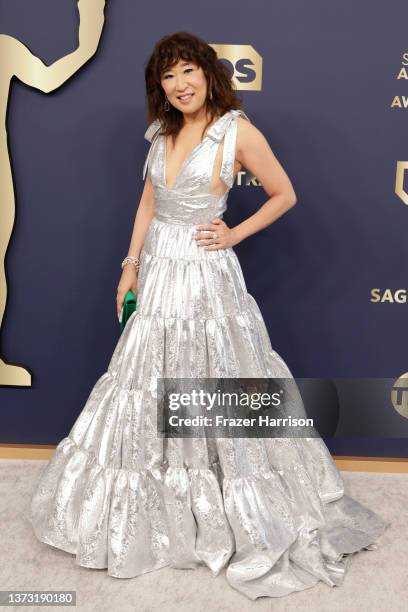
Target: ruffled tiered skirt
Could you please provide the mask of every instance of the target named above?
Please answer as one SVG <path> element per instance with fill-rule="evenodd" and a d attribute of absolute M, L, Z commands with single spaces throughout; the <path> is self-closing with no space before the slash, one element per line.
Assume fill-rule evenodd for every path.
<path fill-rule="evenodd" d="M 137 308 L 122 332 L 106 372 L 97 380 L 80 415 L 43 470 L 32 501 L 31 520 L 36 536 L 43 542 L 74 554 L 77 564 L 90 568 L 107 568 L 109 576 L 128 579 L 162 567 L 192 568 L 205 563 L 215 576 L 225 567 L 227 582 L 253 600 L 261 596 L 277 597 L 313 586 L 320 580 L 331 586 L 341 585 L 351 553 L 372 547 L 389 523 L 344 493 L 343 480 L 321 438 L 161 438 L 157 433 L 157 377 L 291 377 L 290 371 L 280 356 L 272 349 L 263 318 L 254 298 L 248 293 L 234 249 L 206 251 L 192 239 L 193 226 L 163 222 L 155 217 L 151 222 L 141 254 Z"/>

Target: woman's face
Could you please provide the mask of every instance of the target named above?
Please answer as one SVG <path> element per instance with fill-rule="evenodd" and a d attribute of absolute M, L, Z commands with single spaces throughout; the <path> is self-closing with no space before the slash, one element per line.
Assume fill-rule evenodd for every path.
<path fill-rule="evenodd" d="M 200 109 L 206 102 L 207 88 L 207 83 L 203 69 L 190 61 L 181 59 L 174 65 L 162 73 L 161 84 L 166 95 L 170 103 L 176 108 L 183 113 L 193 113 Z"/>

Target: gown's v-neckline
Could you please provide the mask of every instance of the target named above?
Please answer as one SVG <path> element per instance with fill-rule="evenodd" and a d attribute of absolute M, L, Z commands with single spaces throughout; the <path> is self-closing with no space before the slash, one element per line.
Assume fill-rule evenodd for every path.
<path fill-rule="evenodd" d="M 190 152 L 185 158 L 182 163 L 173 183 L 173 185 L 169 188 L 167 184 L 167 138 L 166 134 L 162 134 L 163 152 L 163 169 L 162 174 L 163 182 L 165 190 L 169 192 L 173 191 L 177 183 L 183 172 L 185 167 L 190 159 L 199 147 L 202 146 L 209 136 L 209 131 L 213 128 L 225 117 L 227 113 L 223 113 L 225 114 L 220 117 L 207 129 L 206 133 L 203 138 Z"/>

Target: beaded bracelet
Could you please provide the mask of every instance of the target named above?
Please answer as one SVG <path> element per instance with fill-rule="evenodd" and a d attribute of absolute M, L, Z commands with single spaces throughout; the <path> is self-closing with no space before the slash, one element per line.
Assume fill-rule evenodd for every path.
<path fill-rule="evenodd" d="M 139 271 L 140 263 L 139 257 L 129 256 L 128 256 L 122 261 L 121 266 L 122 270 L 128 264 L 133 264 L 135 267 L 137 272 Z"/>

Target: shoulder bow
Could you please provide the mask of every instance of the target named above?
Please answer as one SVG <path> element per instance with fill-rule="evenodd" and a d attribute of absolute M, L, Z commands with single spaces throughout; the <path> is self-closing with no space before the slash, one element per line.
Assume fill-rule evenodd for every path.
<path fill-rule="evenodd" d="M 144 134 L 144 138 L 150 142 L 151 144 L 144 163 L 143 170 L 143 180 L 145 179 L 153 148 L 153 145 L 156 140 L 157 136 L 162 133 L 161 128 L 161 123 L 159 119 L 155 119 L 149 126 Z"/>
<path fill-rule="evenodd" d="M 223 116 L 207 131 L 207 135 L 219 143 L 224 138 L 223 158 L 221 167 L 220 176 L 224 183 L 230 188 L 233 186 L 234 178 L 234 167 L 236 148 L 237 124 L 238 117 L 241 116 L 250 122 L 250 120 L 243 110 L 239 109 L 232 109 Z M 254 177 L 253 173 L 247 172 L 245 182 L 248 185 Z"/>

